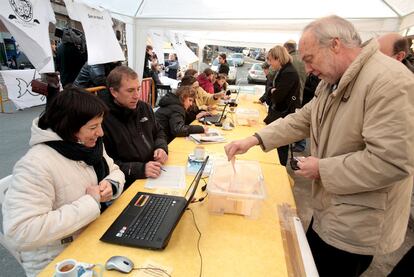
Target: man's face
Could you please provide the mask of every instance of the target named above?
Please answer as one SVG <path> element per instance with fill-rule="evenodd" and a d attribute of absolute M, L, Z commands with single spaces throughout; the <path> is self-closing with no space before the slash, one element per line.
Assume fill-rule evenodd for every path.
<path fill-rule="evenodd" d="M 111 87 L 110 90 L 114 98 L 116 103 L 123 107 L 131 109 L 135 109 L 139 100 L 140 85 L 138 79 L 132 79 L 126 76 L 123 76 L 121 81 L 121 85 L 119 89 L 117 90 Z"/>
<path fill-rule="evenodd" d="M 315 37 L 312 32 L 308 31 L 303 34 L 299 46 L 299 51 L 302 59 L 305 65 L 306 72 L 311 73 L 321 79 L 331 84 L 335 84 L 339 79 L 341 77 L 338 73 L 337 68 L 335 65 L 336 60 L 335 57 L 335 53 L 331 51 L 330 47 L 323 47 L 317 42 Z"/>

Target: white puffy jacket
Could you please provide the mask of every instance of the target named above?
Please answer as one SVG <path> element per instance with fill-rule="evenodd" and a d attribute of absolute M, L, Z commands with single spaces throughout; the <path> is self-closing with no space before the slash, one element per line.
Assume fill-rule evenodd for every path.
<path fill-rule="evenodd" d="M 5 201 L 3 205 L 3 224 L 6 237 L 21 256 L 23 266 L 28 276 L 34 276 L 56 257 L 86 226 L 100 215 L 100 207 L 93 197 L 86 193 L 86 187 L 99 184 L 93 167 L 81 161 L 74 161 L 66 158 L 43 142 L 62 139 L 50 129 L 44 131 L 38 127 L 38 119 L 34 119 L 31 130 L 30 150 L 14 166 L 12 182 L 7 192 Z M 121 194 L 125 180 L 124 175 L 104 150 L 104 156 L 108 164 L 110 173 L 105 179 L 109 179 L 119 182 L 119 188 L 113 199 Z"/>

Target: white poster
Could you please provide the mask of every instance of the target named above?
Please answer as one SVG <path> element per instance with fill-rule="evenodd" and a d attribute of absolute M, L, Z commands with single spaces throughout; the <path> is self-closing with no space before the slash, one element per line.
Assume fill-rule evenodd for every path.
<path fill-rule="evenodd" d="M 0 18 L 1 20 L 17 42 L 30 61 L 38 71 L 42 73 L 55 71 L 53 61 L 49 35 L 48 29 L 49 25 L 49 22 L 55 23 L 55 17 L 49 0 L 0 0 Z"/>
<path fill-rule="evenodd" d="M 153 49 L 153 50 L 156 54 L 158 58 L 158 63 L 163 65 L 164 63 L 164 53 L 163 49 L 164 41 L 164 35 L 163 31 L 159 30 L 155 31 L 150 31 L 149 34 L 151 38 Z"/>
<path fill-rule="evenodd" d="M 28 70 L 6 70 L 0 71 L 5 83 L 8 93 L 8 97 L 13 103 L 17 109 L 23 109 L 39 105 L 46 104 L 46 97 L 42 95 L 32 92 L 31 84 L 32 78 L 41 78 L 37 71 L 35 77 L 34 76 L 35 70 L 31 69 Z"/>
<path fill-rule="evenodd" d="M 125 57 L 117 39 L 116 38 L 115 33 L 112 27 L 113 23 L 109 12 L 105 10 L 92 8 L 82 3 L 82 1 L 65 0 L 65 4 L 69 3 L 68 10 L 69 15 L 76 14 L 76 20 L 80 20 L 85 33 L 86 42 L 88 54 L 88 64 L 92 65 L 118 61 L 124 61 Z M 69 11 L 71 8 L 74 11 Z"/>
<path fill-rule="evenodd" d="M 173 45 L 174 49 L 176 50 L 177 56 L 180 66 L 187 66 L 187 65 L 198 61 L 199 60 L 197 56 L 188 48 L 185 42 L 183 34 L 179 33 L 169 32 L 169 34 L 170 40 Z"/>

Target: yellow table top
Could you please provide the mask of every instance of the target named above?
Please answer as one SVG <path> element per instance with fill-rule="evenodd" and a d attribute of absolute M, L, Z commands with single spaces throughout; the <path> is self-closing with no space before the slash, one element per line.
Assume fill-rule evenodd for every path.
<path fill-rule="evenodd" d="M 295 208 L 293 195 L 285 167 L 278 165 L 277 151 L 265 153 L 258 147 L 254 147 L 247 153 L 237 157 L 241 159 L 260 161 L 266 189 L 266 198 L 262 201 L 260 214 L 257 219 L 252 219 L 239 215 L 226 214 L 222 215 L 212 214 L 207 210 L 209 196 L 202 202 L 190 204 L 190 208 L 194 211 L 196 221 L 202 234 L 200 245 L 203 261 L 203 276 L 287 276 L 288 272 L 277 210 L 277 204 L 286 203 Z M 141 265 L 148 259 L 162 265 L 173 269 L 172 276 L 198 276 L 200 268 L 200 259 L 197 248 L 198 234 L 190 211 L 186 211 L 176 227 L 166 248 L 160 251 L 149 250 L 117 245 L 101 242 L 99 239 L 139 190 L 144 191 L 145 180 L 138 180 L 126 191 L 96 220 L 90 224 L 86 230 L 43 270 L 39 276 L 52 276 L 56 263 L 65 259 L 72 258 L 82 262 L 104 264 L 111 256 L 118 255 L 127 256 L 134 262 L 136 267 Z M 197 144 L 184 138 L 178 138 L 169 144 L 170 153 L 167 165 L 186 165 L 188 156 Z M 234 131 L 228 133 L 228 141 L 240 138 L 253 134 L 260 126 L 250 127 L 237 126 Z M 210 153 L 224 153 L 223 144 L 207 144 L 205 149 Z M 124 274 L 113 271 L 105 271 L 103 276 L 124 276 Z M 201 181 L 196 198 L 206 195 L 200 189 L 202 182 Z M 187 186 L 191 181 L 194 176 L 187 176 Z M 138 273 L 133 271 L 129 275 L 134 275 Z M 263 108 L 256 104 L 259 109 Z M 185 190 L 179 192 L 184 194 Z"/>

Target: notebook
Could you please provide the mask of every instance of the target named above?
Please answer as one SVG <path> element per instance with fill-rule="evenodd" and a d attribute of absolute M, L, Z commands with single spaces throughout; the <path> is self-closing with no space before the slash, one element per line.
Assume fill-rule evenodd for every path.
<path fill-rule="evenodd" d="M 142 192 L 138 192 L 128 205 L 108 229 L 100 240 L 105 242 L 142 248 L 155 249 L 164 249 L 167 245 L 174 229 L 181 217 L 192 200 L 195 194 L 203 172 L 209 157 L 207 156 L 184 196 L 174 196 Z M 188 199 L 185 197 L 189 193 Z"/>
<path fill-rule="evenodd" d="M 221 122 L 222 119 L 224 115 L 226 108 L 228 104 L 226 104 L 223 109 L 222 113 L 220 114 L 211 115 L 203 117 L 198 120 L 201 122 L 208 122 L 213 124 Z"/>

